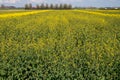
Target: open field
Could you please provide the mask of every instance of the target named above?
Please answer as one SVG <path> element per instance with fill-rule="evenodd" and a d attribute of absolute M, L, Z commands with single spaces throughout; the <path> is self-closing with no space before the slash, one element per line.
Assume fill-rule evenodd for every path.
<path fill-rule="evenodd" d="M 11 13 L 4 13 L 4 11 L 0 12 L 0 80 L 16 80 L 18 79 L 23 80 L 27 79 L 28 80 L 120 80 L 120 12 L 119 10 L 115 12 L 102 10 L 98 11 L 88 10 L 49 10 L 45 11 L 43 10 L 41 11 L 23 11 L 21 12 L 15 11 Z"/>

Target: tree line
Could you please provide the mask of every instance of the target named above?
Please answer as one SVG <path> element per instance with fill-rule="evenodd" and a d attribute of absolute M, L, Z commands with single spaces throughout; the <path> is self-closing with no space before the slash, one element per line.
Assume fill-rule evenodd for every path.
<path fill-rule="evenodd" d="M 25 4 L 25 9 L 72 9 L 72 5 L 70 4 L 39 4 L 41 5 L 37 4 L 36 7 L 33 7 L 32 4 Z"/>

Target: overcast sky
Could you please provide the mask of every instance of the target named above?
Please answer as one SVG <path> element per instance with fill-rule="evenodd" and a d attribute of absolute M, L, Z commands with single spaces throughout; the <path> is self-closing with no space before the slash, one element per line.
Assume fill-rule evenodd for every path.
<path fill-rule="evenodd" d="M 72 4 L 74 6 L 87 7 L 91 7 L 89 6 L 94 7 L 120 7 L 120 0 L 0 0 L 0 4 L 10 5 L 22 7 L 23 6 L 27 3 L 32 3 L 33 5 L 38 4 L 45 3 L 52 4 L 50 3 L 56 4 L 63 3 Z"/>

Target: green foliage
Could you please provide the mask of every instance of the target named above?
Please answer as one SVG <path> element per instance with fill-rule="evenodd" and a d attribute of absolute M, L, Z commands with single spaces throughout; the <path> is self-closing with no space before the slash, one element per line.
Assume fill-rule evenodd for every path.
<path fill-rule="evenodd" d="M 37 4 L 36 7 L 32 7 L 32 4 L 25 4 L 25 9 L 35 9 L 39 10 L 40 8 L 40 10 L 53 9 L 72 9 L 72 5 L 70 4 L 42 4 L 44 3 L 40 4 L 41 5 Z"/>
<path fill-rule="evenodd" d="M 120 78 L 120 43 L 120 18 L 118 17 L 114 17 L 97 15 L 85 13 L 83 13 L 76 11 L 66 11 L 62 10 L 64 11 L 53 11 L 24 16 L 11 18 L 1 18 L 0 21 L 0 80 L 18 80 L 16 79 L 23 80 L 77 80 L 119 80 Z"/>

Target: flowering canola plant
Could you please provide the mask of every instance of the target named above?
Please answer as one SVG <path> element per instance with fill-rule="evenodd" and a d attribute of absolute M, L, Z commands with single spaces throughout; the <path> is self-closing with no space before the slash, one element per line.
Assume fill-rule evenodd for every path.
<path fill-rule="evenodd" d="M 116 17 L 114 12 L 114 16 L 110 16 L 110 15 L 106 10 L 107 15 L 95 11 L 77 10 L 49 10 L 45 11 L 41 10 L 42 11 L 36 11 L 16 13 L 13 14 L 9 13 L 7 14 L 3 12 L 0 18 L 0 80 L 120 80 L 120 67 L 119 69 L 120 61 L 120 16 Z"/>
<path fill-rule="evenodd" d="M 106 14 L 101 12 L 97 12 L 85 10 L 75 10 L 83 13 L 87 13 L 97 15 L 105 16 L 116 17 L 120 17 L 120 14 Z"/>
<path fill-rule="evenodd" d="M 4 18 L 11 17 L 23 16 L 27 15 L 40 13 L 43 12 L 47 12 L 49 10 L 45 10 L 41 11 L 36 11 L 24 12 L 18 13 L 14 13 L 10 14 L 12 13 L 8 14 L 0 14 L 0 18 Z"/>

